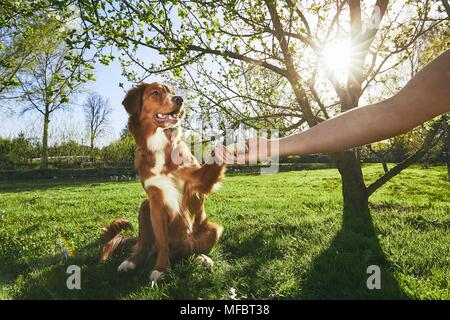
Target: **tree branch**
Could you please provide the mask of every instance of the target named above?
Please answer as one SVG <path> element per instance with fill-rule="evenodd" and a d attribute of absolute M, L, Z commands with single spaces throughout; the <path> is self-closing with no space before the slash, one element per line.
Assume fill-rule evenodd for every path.
<path fill-rule="evenodd" d="M 442 0 L 442 3 L 446 11 L 448 17 L 450 20 L 450 5 L 448 1 L 449 0 Z"/>
<path fill-rule="evenodd" d="M 441 118 L 434 123 L 431 129 L 426 136 L 423 143 L 419 149 L 413 154 L 398 164 L 374 182 L 367 187 L 367 191 L 369 196 L 372 194 L 391 179 L 397 175 L 403 170 L 412 164 L 416 162 L 422 158 L 431 148 L 435 146 L 439 139 L 435 139 L 438 134 L 444 127 L 447 121 L 445 116 L 441 116 Z"/>

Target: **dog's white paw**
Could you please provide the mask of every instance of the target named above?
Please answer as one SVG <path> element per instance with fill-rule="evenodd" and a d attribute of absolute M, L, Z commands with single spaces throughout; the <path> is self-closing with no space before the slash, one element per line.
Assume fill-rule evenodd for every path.
<path fill-rule="evenodd" d="M 212 188 L 211 191 L 213 193 L 219 190 L 222 186 L 223 185 L 219 182 L 217 183 L 215 183 Z"/>
<path fill-rule="evenodd" d="M 203 254 L 199 254 L 197 257 L 198 261 L 205 266 L 209 267 L 213 267 L 214 263 L 212 259 L 209 257 Z"/>
<path fill-rule="evenodd" d="M 128 260 L 125 260 L 118 266 L 117 271 L 120 272 L 127 272 L 135 269 L 135 264 L 132 262 Z"/>
<path fill-rule="evenodd" d="M 164 276 L 164 273 L 157 270 L 153 270 L 150 275 L 150 280 L 152 283 L 152 287 L 158 283 L 159 281 L 163 280 Z"/>

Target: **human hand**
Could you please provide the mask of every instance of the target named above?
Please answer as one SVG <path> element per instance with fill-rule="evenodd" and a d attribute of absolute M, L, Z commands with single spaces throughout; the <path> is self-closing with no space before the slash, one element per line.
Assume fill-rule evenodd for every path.
<path fill-rule="evenodd" d="M 255 164 L 259 161 L 267 161 L 271 159 L 271 141 L 264 138 L 258 137 L 250 138 L 240 142 L 226 146 L 222 145 L 217 145 L 215 149 L 215 158 L 217 163 L 234 164 Z"/>

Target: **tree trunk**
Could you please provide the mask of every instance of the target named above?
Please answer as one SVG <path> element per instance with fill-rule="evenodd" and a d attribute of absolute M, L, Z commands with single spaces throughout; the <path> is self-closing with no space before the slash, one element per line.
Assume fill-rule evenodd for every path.
<path fill-rule="evenodd" d="M 94 164 L 95 163 L 94 150 L 94 141 L 95 137 L 94 132 L 91 128 L 90 139 L 90 152 L 91 160 Z"/>
<path fill-rule="evenodd" d="M 343 151 L 337 155 L 337 166 L 342 179 L 342 188 L 344 204 L 344 217 L 350 215 L 356 215 L 360 217 L 367 217 L 369 214 L 367 189 L 365 185 L 360 161 L 355 149 Z M 341 112 L 345 112 L 354 108 L 358 107 L 358 102 L 361 95 L 361 83 L 357 81 L 357 77 L 350 77 L 347 86 L 348 88 L 344 94 L 345 98 L 341 106 Z"/>
<path fill-rule="evenodd" d="M 49 113 L 45 113 L 44 117 L 43 132 L 42 142 L 41 159 L 41 168 L 46 169 L 48 168 L 48 133 L 49 117 Z"/>
<path fill-rule="evenodd" d="M 94 132 L 91 128 L 90 133 L 90 147 L 92 151 L 94 147 L 94 141 L 95 137 Z"/>
<path fill-rule="evenodd" d="M 338 154 L 336 159 L 338 169 L 342 178 L 342 189 L 344 205 L 344 213 L 350 214 L 363 215 L 367 214 L 369 212 L 368 203 L 368 195 L 363 176 L 359 159 L 357 158 L 354 150 L 348 150 Z"/>
<path fill-rule="evenodd" d="M 450 180 L 450 126 L 448 123 L 447 125 L 446 132 L 444 138 L 444 154 L 447 167 L 448 177 L 449 182 Z"/>
<path fill-rule="evenodd" d="M 423 167 L 423 168 L 428 169 L 430 166 L 430 160 L 431 154 L 428 153 L 425 158 L 424 160 Z"/>
<path fill-rule="evenodd" d="M 387 163 L 387 161 L 385 157 L 382 159 L 382 164 L 384 172 L 385 173 L 387 173 L 389 170 Z"/>

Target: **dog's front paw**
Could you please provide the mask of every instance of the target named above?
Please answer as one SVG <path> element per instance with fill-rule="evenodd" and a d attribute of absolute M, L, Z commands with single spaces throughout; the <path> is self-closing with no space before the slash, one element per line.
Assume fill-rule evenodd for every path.
<path fill-rule="evenodd" d="M 209 257 L 203 254 L 199 254 L 197 257 L 197 260 L 203 265 L 207 267 L 213 267 L 214 263 L 212 259 Z"/>
<path fill-rule="evenodd" d="M 135 269 L 135 264 L 132 262 L 128 260 L 125 260 L 118 266 L 117 271 L 120 272 L 127 272 Z"/>
<path fill-rule="evenodd" d="M 153 270 L 150 275 L 150 280 L 152 284 L 152 287 L 162 280 L 163 280 L 164 276 L 164 273 L 160 271 L 156 270 Z"/>

